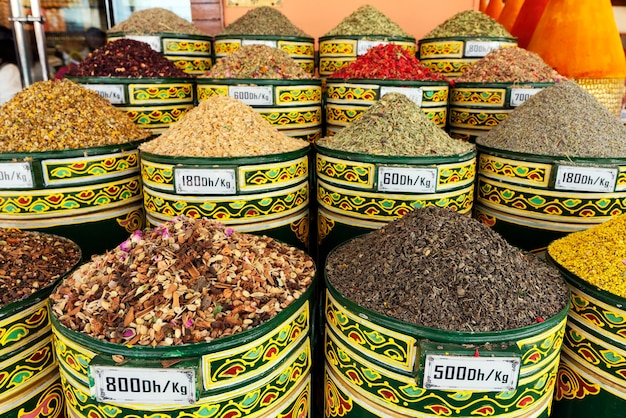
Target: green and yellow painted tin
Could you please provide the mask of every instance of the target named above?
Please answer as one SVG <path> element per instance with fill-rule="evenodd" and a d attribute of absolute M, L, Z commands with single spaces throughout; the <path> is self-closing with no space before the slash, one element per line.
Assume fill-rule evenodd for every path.
<path fill-rule="evenodd" d="M 517 38 L 483 37 L 445 37 L 443 38 L 425 38 L 418 41 L 418 49 L 417 56 L 421 63 L 427 66 L 434 72 L 441 73 L 449 77 L 455 77 L 461 75 L 465 69 L 486 55 L 492 50 L 502 47 L 517 46 Z"/>
<path fill-rule="evenodd" d="M 405 80 L 401 81 L 389 80 L 357 79 L 333 79 L 327 78 L 325 85 L 324 95 L 325 109 L 326 135 L 331 136 L 360 117 L 364 111 L 389 92 L 401 93 L 407 96 L 419 106 L 433 123 L 442 128 L 446 127 L 448 113 L 449 81 L 417 81 Z"/>
<path fill-rule="evenodd" d="M 282 50 L 298 63 L 302 69 L 312 75 L 315 74 L 315 40 L 309 37 L 258 35 L 216 35 L 214 39 L 214 51 L 215 61 L 238 50 L 241 46 L 258 44 L 262 44 Z"/>

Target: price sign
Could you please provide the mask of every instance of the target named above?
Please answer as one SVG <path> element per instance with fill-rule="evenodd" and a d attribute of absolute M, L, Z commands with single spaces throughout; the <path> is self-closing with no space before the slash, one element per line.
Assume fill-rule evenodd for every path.
<path fill-rule="evenodd" d="M 368 50 L 376 46 L 383 44 L 387 44 L 390 42 L 380 41 L 362 40 L 358 40 L 357 43 L 357 56 L 360 56 L 366 54 Z"/>
<path fill-rule="evenodd" d="M 404 95 L 412 101 L 418 106 L 421 107 L 422 104 L 423 94 L 422 88 L 418 88 L 412 87 L 414 88 L 404 87 L 395 87 L 381 86 L 380 91 L 380 95 L 381 97 L 388 93 L 392 92 L 399 93 Z"/>
<path fill-rule="evenodd" d="M 90 374 L 94 380 L 91 389 L 98 402 L 111 402 L 141 404 L 166 404 L 191 405 L 196 402 L 195 369 L 163 369 L 141 368 L 94 366 L 90 366 Z"/>
<path fill-rule="evenodd" d="M 272 86 L 229 86 L 229 96 L 238 100 L 250 106 L 274 105 L 272 90 Z"/>
<path fill-rule="evenodd" d="M 465 44 L 465 57 L 484 57 L 490 52 L 499 48 L 500 48 L 500 42 L 494 41 L 467 41 Z"/>
<path fill-rule="evenodd" d="M 10 163 L 0 163 L 0 189 L 10 189 L 29 188 L 33 188 L 34 182 L 30 164 L 26 162 L 12 162 Z"/>
<path fill-rule="evenodd" d="M 149 44 L 152 49 L 157 52 L 162 52 L 161 41 L 159 36 L 154 36 L 132 35 L 127 35 L 126 37 L 127 39 L 131 39 Z"/>
<path fill-rule="evenodd" d="M 598 192 L 614 192 L 616 185 L 618 172 L 618 168 L 587 167 L 559 165 L 556 170 L 555 189 L 560 190 L 575 191 Z"/>
<path fill-rule="evenodd" d="M 242 46 L 251 45 L 265 45 L 267 46 L 276 48 L 277 46 L 277 41 L 273 40 L 252 39 L 244 39 L 240 42 Z"/>
<path fill-rule="evenodd" d="M 436 191 L 437 181 L 437 168 L 414 168 L 381 166 L 378 170 L 378 191 L 395 192 L 420 193 L 432 193 Z"/>
<path fill-rule="evenodd" d="M 522 104 L 531 97 L 543 89 L 533 88 L 512 88 L 511 91 L 510 101 L 509 103 L 510 107 L 516 107 Z"/>
<path fill-rule="evenodd" d="M 125 102 L 124 85 L 100 84 L 80 84 L 84 87 L 94 91 L 98 93 L 102 97 L 108 100 L 112 104 L 124 104 Z"/>
<path fill-rule="evenodd" d="M 423 384 L 426 389 L 449 390 L 458 390 L 511 391 L 516 389 L 519 377 L 520 359 L 516 357 L 479 357 L 435 355 L 427 355 L 425 361 L 425 368 Z"/>
<path fill-rule="evenodd" d="M 224 194 L 236 194 L 235 169 L 204 169 L 182 168 L 175 168 L 174 174 L 175 180 L 175 189 L 177 194 L 197 194 L 201 195 Z"/>

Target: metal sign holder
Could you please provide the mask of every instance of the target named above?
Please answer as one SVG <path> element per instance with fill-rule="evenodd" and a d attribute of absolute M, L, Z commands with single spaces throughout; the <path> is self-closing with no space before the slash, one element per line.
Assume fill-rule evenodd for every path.
<path fill-rule="evenodd" d="M 24 87 L 30 86 L 33 82 L 33 77 L 31 72 L 32 64 L 32 53 L 30 45 L 26 38 L 26 30 L 23 25 L 31 24 L 33 25 L 37 50 L 42 73 L 43 80 L 49 80 L 46 45 L 46 37 L 44 29 L 44 18 L 42 14 L 39 0 L 30 0 L 31 15 L 24 15 L 24 8 L 21 0 L 10 0 L 10 13 L 11 15 L 9 19 L 12 23 L 15 36 L 15 41 L 17 48 L 19 65 L 22 78 L 22 83 Z"/>

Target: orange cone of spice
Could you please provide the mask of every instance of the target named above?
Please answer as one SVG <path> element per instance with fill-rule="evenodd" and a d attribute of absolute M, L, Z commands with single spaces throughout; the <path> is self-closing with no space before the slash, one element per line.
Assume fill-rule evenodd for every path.
<path fill-rule="evenodd" d="M 550 0 L 526 0 L 520 10 L 510 33 L 518 39 L 518 46 L 522 48 L 527 48 L 537 25 L 549 1 Z"/>
<path fill-rule="evenodd" d="M 488 4 L 488 0 L 480 0 L 479 7 L 479 11 L 484 12 L 482 13 L 486 12 L 486 11 Z"/>
<path fill-rule="evenodd" d="M 498 19 L 503 9 L 504 5 L 503 1 L 501 0 L 489 0 L 489 3 L 485 11 L 485 13 L 494 19 Z"/>
<path fill-rule="evenodd" d="M 524 0 L 507 0 L 504 5 L 502 11 L 497 19 L 500 24 L 504 26 L 507 31 L 511 32 L 514 24 L 521 9 L 524 3 Z"/>

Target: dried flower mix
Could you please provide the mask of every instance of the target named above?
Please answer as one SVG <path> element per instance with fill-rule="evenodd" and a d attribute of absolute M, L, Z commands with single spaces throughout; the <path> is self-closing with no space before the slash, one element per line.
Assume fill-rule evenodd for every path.
<path fill-rule="evenodd" d="M 363 5 L 342 20 L 339 24 L 324 35 L 322 36 L 351 36 L 372 35 L 381 36 L 404 37 L 412 38 L 412 36 L 406 32 L 396 23 L 387 16 L 371 5 Z"/>
<path fill-rule="evenodd" d="M 162 54 L 152 49 L 147 43 L 127 38 L 122 38 L 107 43 L 94 51 L 77 66 L 73 67 L 68 71 L 67 75 L 81 77 L 113 77 L 136 78 L 182 78 L 190 76 L 179 68 Z"/>
<path fill-rule="evenodd" d="M 382 44 L 371 48 L 363 55 L 357 57 L 357 59 L 341 69 L 330 75 L 329 78 L 341 78 L 397 80 L 444 80 L 445 76 L 440 73 L 436 73 L 430 70 L 430 68 L 424 65 L 412 54 L 407 50 L 401 46 L 396 44 Z"/>
<path fill-rule="evenodd" d="M 512 38 L 513 36 L 496 20 L 484 13 L 474 10 L 466 10 L 456 14 L 436 27 L 423 38 L 423 39 L 449 37 L 487 37 Z"/>
<path fill-rule="evenodd" d="M 86 148 L 127 143 L 144 139 L 148 136 L 147 132 L 136 125 L 127 115 L 97 93 L 68 80 L 39 81 L 24 89 L 3 105 L 0 109 L 0 152 L 15 152 L 24 153 Z"/>
<path fill-rule="evenodd" d="M 252 35 L 275 36 L 298 37 L 311 37 L 291 22 L 285 15 L 275 8 L 268 6 L 260 6 L 252 9 L 225 27 L 219 35 Z"/>
<path fill-rule="evenodd" d="M 482 58 L 466 68 L 462 75 L 456 78 L 455 82 L 480 82 L 484 83 L 495 82 L 506 82 L 510 83 L 521 82 L 553 82 L 565 80 L 558 72 L 548 65 L 543 60 L 538 54 L 516 46 L 511 47 L 501 48 L 492 51 Z"/>
<path fill-rule="evenodd" d="M 468 142 L 452 138 L 443 130 L 433 123 L 417 105 L 405 96 L 399 93 L 387 93 L 380 100 L 370 107 L 356 120 L 333 136 L 320 139 L 317 144 L 324 147 L 347 152 L 391 156 L 443 156 L 463 154 L 474 150 L 474 145 Z"/>
<path fill-rule="evenodd" d="M 166 9 L 160 8 L 147 8 L 149 9 L 138 10 L 132 13 L 129 18 L 110 28 L 107 32 L 108 34 L 121 32 L 125 34 L 145 35 L 159 33 L 169 33 L 193 35 L 206 35 L 191 22 Z"/>
<path fill-rule="evenodd" d="M 217 60 L 214 66 L 205 75 L 205 77 L 212 78 L 260 79 L 306 79 L 311 78 L 311 75 L 302 69 L 300 65 L 284 51 L 265 45 L 255 44 L 242 46 L 236 51 Z"/>
<path fill-rule="evenodd" d="M 379 229 L 360 236 L 339 246 L 328 256 L 325 267 L 326 278 L 344 297 L 364 307 L 384 315 L 412 324 L 451 331 L 468 332 L 488 332 L 515 329 L 535 324 L 554 316 L 565 308 L 569 300 L 569 290 L 557 269 L 536 256 L 512 246 L 490 228 L 476 220 L 448 209 L 431 206 L 412 211 Z"/>
<path fill-rule="evenodd" d="M 553 241 L 548 247 L 548 254 L 560 265 L 567 270 L 590 284 L 620 297 L 626 298 L 626 240 L 626 215 L 619 215 L 601 224 L 593 226 L 585 230 L 571 233 L 562 238 Z"/>
<path fill-rule="evenodd" d="M 214 95 L 203 101 L 196 107 L 192 109 L 178 122 L 172 125 L 158 137 L 141 145 L 139 150 L 159 155 L 176 156 L 209 157 L 217 158 L 226 157 L 256 156 L 283 153 L 298 150 L 309 146 L 308 142 L 304 140 L 287 136 L 277 130 L 258 113 L 249 106 L 231 97 Z"/>
<path fill-rule="evenodd" d="M 626 158 L 626 127 L 593 96 L 573 81 L 562 81 L 540 91 L 511 112 L 506 119 L 484 134 L 479 135 L 476 140 L 476 144 L 497 149 L 529 154 L 569 157 L 602 158 Z"/>
<path fill-rule="evenodd" d="M 63 325 L 98 339 L 120 344 L 148 346 L 167 346 L 211 341 L 256 327 L 274 317 L 301 296 L 311 284 L 315 275 L 314 262 L 305 252 L 278 242 L 268 237 L 239 233 L 212 220 L 178 217 L 157 227 L 136 232 L 127 240 L 111 251 L 94 257 L 62 282 L 51 296 L 51 310 Z"/>
<path fill-rule="evenodd" d="M 81 261 L 81 251 L 78 245 L 66 238 L 50 234 L 31 231 L 23 231 L 1 228 L 0 233 L 0 307 L 19 301 L 41 290 L 49 287 L 71 271 Z"/>

